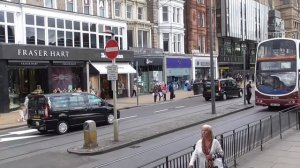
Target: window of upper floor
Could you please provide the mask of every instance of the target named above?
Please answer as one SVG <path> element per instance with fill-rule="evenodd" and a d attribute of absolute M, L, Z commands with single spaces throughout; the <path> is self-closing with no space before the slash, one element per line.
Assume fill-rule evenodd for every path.
<path fill-rule="evenodd" d="M 66 7 L 65 5 L 66 9 L 64 10 L 72 12 L 76 12 L 76 1 L 74 0 L 67 0 L 65 1 Z"/>
<path fill-rule="evenodd" d="M 162 9 L 162 13 L 163 17 L 162 17 L 164 22 L 170 21 L 169 20 L 169 10 L 168 6 L 163 6 Z"/>
<path fill-rule="evenodd" d="M 108 11 L 107 5 L 107 3 L 108 5 L 107 0 L 97 0 L 97 15 L 103 17 L 107 17 L 107 12 L 108 14 L 107 9 Z"/>
<path fill-rule="evenodd" d="M 114 13 L 116 17 L 121 17 L 121 2 L 119 1 L 115 1 L 114 6 Z"/>
<path fill-rule="evenodd" d="M 92 23 L 87 21 L 65 20 L 60 18 L 48 17 L 26 14 L 25 18 L 26 24 L 26 33 L 25 31 L 26 44 L 42 45 L 59 46 L 77 47 L 94 48 L 98 48 L 103 49 L 107 41 L 111 39 L 111 35 L 105 34 L 104 31 L 109 30 L 115 34 L 115 38 L 118 42 L 121 49 L 123 49 L 123 29 L 125 28 L 115 26 L 103 25 L 105 24 Z"/>
<path fill-rule="evenodd" d="M 127 19 L 132 19 L 132 10 L 133 6 L 131 5 L 127 5 L 126 14 Z"/>
<path fill-rule="evenodd" d="M 150 35 L 149 31 L 139 30 L 138 31 L 138 47 L 148 48 L 150 47 L 149 45 L 150 43 L 149 38 L 150 40 L 149 35 L 150 37 L 149 33 Z"/>
<path fill-rule="evenodd" d="M 56 8 L 56 0 L 44 0 L 44 7 L 51 8 Z"/>
<path fill-rule="evenodd" d="M 1 42 L 6 43 L 15 43 L 15 14 L 11 12 L 1 11 L 0 9 L 0 44 Z"/>
<path fill-rule="evenodd" d="M 91 8 L 92 10 L 91 5 L 91 1 L 89 0 L 81 0 L 83 1 L 82 5 L 83 3 L 83 13 L 86 14 L 90 14 L 91 12 Z"/>
<path fill-rule="evenodd" d="M 144 18 L 144 12 L 145 14 L 144 9 L 144 7 L 138 7 L 138 18 L 139 20 L 143 20 Z"/>

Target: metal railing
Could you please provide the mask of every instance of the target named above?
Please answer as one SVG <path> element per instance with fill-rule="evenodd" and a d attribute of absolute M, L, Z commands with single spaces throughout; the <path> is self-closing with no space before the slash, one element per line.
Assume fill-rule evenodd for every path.
<path fill-rule="evenodd" d="M 282 133 L 295 125 L 299 130 L 300 126 L 299 118 L 300 116 L 300 107 L 292 107 L 281 111 L 280 110 L 277 114 L 269 116 L 248 124 L 242 126 L 238 128 L 231 131 L 225 132 L 216 136 L 215 138 L 218 139 L 224 151 L 224 160 L 227 164 L 234 165 L 236 168 L 238 158 L 247 153 L 258 147 L 262 150 L 262 144 L 277 136 L 279 135 L 282 140 Z M 139 168 L 187 168 L 193 151 L 195 146 L 191 146 L 191 147 L 181 150 L 164 157 L 160 158 L 148 163 L 138 167 Z M 197 160 L 195 168 L 198 165 Z"/>

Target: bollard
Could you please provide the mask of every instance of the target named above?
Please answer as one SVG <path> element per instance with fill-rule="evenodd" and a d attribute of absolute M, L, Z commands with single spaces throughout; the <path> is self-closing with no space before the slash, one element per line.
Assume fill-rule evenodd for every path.
<path fill-rule="evenodd" d="M 89 148 L 87 149 L 98 147 L 97 139 L 97 135 L 96 124 L 93 120 L 88 120 L 86 121 L 85 121 L 83 126 L 84 134 L 84 143 L 83 148 Z"/>

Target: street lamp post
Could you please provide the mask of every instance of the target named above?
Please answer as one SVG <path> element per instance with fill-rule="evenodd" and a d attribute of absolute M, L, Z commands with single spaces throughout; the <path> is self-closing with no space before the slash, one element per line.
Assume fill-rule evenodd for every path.
<path fill-rule="evenodd" d="M 214 69 L 213 52 L 213 34 L 212 29 L 213 31 L 212 27 L 213 23 L 212 22 L 212 0 L 210 0 L 209 14 L 210 16 L 209 23 L 210 31 L 209 29 L 210 33 L 210 69 L 211 73 L 210 71 L 211 81 L 211 102 L 212 110 L 212 114 L 216 114 L 215 103 L 215 88 L 214 73 Z"/>
<path fill-rule="evenodd" d="M 243 40 L 241 44 L 243 59 L 243 80 L 244 78 L 243 82 L 243 86 L 244 84 L 243 88 L 243 92 L 244 94 L 243 93 L 244 97 L 243 95 L 244 99 L 244 106 L 246 103 L 246 71 L 245 73 L 246 69 L 246 45 L 244 41 Z"/>

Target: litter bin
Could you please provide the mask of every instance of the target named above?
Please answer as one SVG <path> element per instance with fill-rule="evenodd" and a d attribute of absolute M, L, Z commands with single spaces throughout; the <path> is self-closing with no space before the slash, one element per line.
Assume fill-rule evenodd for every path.
<path fill-rule="evenodd" d="M 193 89 L 194 95 L 202 94 L 203 90 L 202 87 L 202 83 L 198 82 L 199 83 L 194 83 L 193 85 Z"/>

